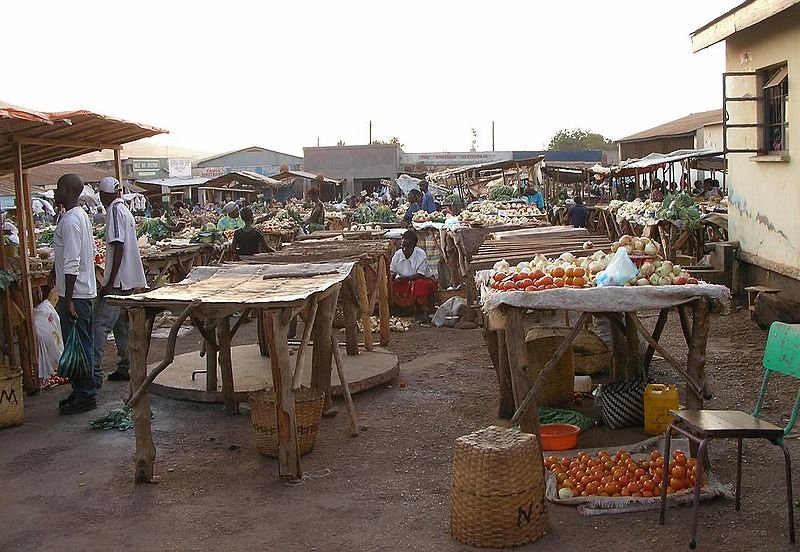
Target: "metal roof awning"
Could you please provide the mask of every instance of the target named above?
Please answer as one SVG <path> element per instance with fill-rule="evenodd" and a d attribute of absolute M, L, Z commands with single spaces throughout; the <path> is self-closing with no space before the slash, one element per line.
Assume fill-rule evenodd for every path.
<path fill-rule="evenodd" d="M 236 184 L 249 186 L 254 189 L 267 187 L 276 188 L 291 186 L 291 183 L 284 182 L 252 171 L 233 171 L 212 179 L 208 179 L 207 183 L 211 186 L 228 184 L 232 185 Z"/>
<path fill-rule="evenodd" d="M 271 178 L 282 181 L 292 178 L 303 178 L 316 181 L 320 175 L 304 171 L 292 170 L 285 171 L 272 175 Z M 323 183 L 338 185 L 342 181 L 324 177 L 323 178 Z"/>
<path fill-rule="evenodd" d="M 195 177 L 191 178 L 175 178 L 153 179 L 138 179 L 134 182 L 138 185 L 159 186 L 172 188 L 183 187 L 193 187 L 202 185 L 209 181 L 209 179 L 204 177 Z"/>
<path fill-rule="evenodd" d="M 14 158 L 17 144 L 21 145 L 23 150 L 22 169 L 28 169 L 49 163 L 104 149 L 120 150 L 122 144 L 168 132 L 162 129 L 109 117 L 86 110 L 48 113 L 10 105 L 0 105 L 0 173 L 12 172 L 14 164 Z"/>
<path fill-rule="evenodd" d="M 706 149 L 677 150 L 668 154 L 653 153 L 640 159 L 627 160 L 612 168 L 612 173 L 620 173 L 623 171 L 634 171 L 640 169 L 646 169 L 659 166 L 665 164 L 675 163 L 687 159 L 691 159 L 720 156 L 723 150 L 715 148 L 704 148 Z"/>
<path fill-rule="evenodd" d="M 763 87 L 765 90 L 769 88 L 775 87 L 781 85 L 788 77 L 788 66 L 783 66 L 776 71 L 776 72 Z"/>
<path fill-rule="evenodd" d="M 202 186 L 197 189 L 202 190 L 228 192 L 246 193 L 250 194 L 257 193 L 259 192 L 256 190 L 244 188 L 238 188 L 216 187 Z"/>

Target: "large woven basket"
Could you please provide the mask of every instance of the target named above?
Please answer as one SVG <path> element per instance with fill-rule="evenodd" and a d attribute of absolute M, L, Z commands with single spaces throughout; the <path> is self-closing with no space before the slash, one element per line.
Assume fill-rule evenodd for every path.
<path fill-rule="evenodd" d="M 564 354 L 553 372 L 545 379 L 536 396 L 536 403 L 540 406 L 557 406 L 574 400 L 574 378 L 575 374 L 573 349 L 571 346 Z M 552 328 L 532 328 L 526 337 L 526 345 L 528 361 L 528 375 L 531 383 L 536 381 L 541 371 L 556 351 L 563 341 L 563 336 L 552 333 Z M 564 336 L 570 329 L 564 329 Z"/>
<path fill-rule="evenodd" d="M 4 365 L 0 365 L 0 428 L 12 427 L 22 424 L 23 420 L 23 406 L 24 396 L 22 388 L 22 373 L 21 369 Z"/>
<path fill-rule="evenodd" d="M 272 389 L 267 389 L 249 393 L 249 402 L 251 413 L 251 421 L 254 427 L 256 447 L 260 454 L 274 458 L 278 456 L 278 436 L 274 393 Z M 321 415 L 324 402 L 324 394 L 321 390 L 302 388 L 295 392 L 295 406 L 297 437 L 300 455 L 305 454 L 313 450 L 320 423 Z"/>
<path fill-rule="evenodd" d="M 450 533 L 456 539 L 466 544 L 482 547 L 499 548 L 523 545 L 539 539 L 548 531 L 549 524 L 545 501 L 544 471 L 542 457 L 536 436 L 495 426 L 489 427 L 456 439 L 453 463 L 453 477 L 450 507 Z"/>

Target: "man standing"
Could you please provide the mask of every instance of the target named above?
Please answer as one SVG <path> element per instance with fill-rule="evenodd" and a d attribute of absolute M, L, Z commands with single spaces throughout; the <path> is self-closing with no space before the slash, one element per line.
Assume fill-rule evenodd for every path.
<path fill-rule="evenodd" d="M 96 295 L 96 285 L 94 269 L 95 248 L 91 225 L 87 214 L 78 204 L 84 185 L 80 177 L 74 174 L 65 174 L 58 180 L 54 200 L 64 208 L 64 214 L 60 217 L 54 233 L 55 284 L 59 299 L 55 307 L 60 317 L 62 334 L 66 340 L 71 331 L 77 331 L 87 359 L 91 361 L 93 352 L 92 323 L 93 302 Z M 96 387 L 91 373 L 79 378 L 73 378 L 71 382 L 73 391 L 67 398 L 59 402 L 60 414 L 64 415 L 81 413 L 96 408 Z"/>
<path fill-rule="evenodd" d="M 106 295 L 130 295 L 138 288 L 146 288 L 146 280 L 138 246 L 135 219 L 122 198 L 120 184 L 116 178 L 106 177 L 100 181 L 100 199 L 107 211 L 106 224 L 106 262 L 102 285 L 94 312 L 94 335 L 93 375 L 98 388 L 103 382 L 102 358 L 109 333 L 113 330 L 117 349 L 120 358 L 116 370 L 107 376 L 110 381 L 126 381 L 130 380 L 129 371 L 128 338 L 129 331 L 127 314 L 121 307 L 109 305 Z"/>
<path fill-rule="evenodd" d="M 423 194 L 421 204 L 421 209 L 428 213 L 432 213 L 436 211 L 436 206 L 432 194 L 429 190 L 429 186 L 428 181 L 422 180 L 419 185 L 420 189 Z"/>

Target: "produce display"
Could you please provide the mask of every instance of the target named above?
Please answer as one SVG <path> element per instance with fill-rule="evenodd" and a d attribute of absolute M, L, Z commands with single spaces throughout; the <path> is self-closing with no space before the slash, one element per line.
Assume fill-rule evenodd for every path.
<path fill-rule="evenodd" d="M 499 185 L 494 187 L 489 191 L 488 195 L 488 199 L 492 201 L 507 201 L 513 199 L 517 197 L 514 189 L 512 186 L 504 185 Z"/>
<path fill-rule="evenodd" d="M 593 456 L 581 451 L 574 457 L 564 457 L 548 456 L 544 462 L 545 468 L 555 475 L 560 500 L 580 496 L 635 497 L 653 497 L 660 496 L 663 486 L 667 484 L 667 493 L 671 494 L 695 488 L 696 475 L 696 459 L 687 457 L 685 453 L 679 450 L 674 451 L 671 461 L 667 464 L 661 452 L 655 450 L 648 455 L 639 455 L 633 456 L 627 451 L 620 450 L 612 455 L 603 450 Z M 702 484 L 706 486 L 707 480 L 704 474 Z"/>
<path fill-rule="evenodd" d="M 374 205 L 368 204 L 360 207 L 355 211 L 352 217 L 352 221 L 359 224 L 384 223 L 395 223 L 405 215 L 405 209 L 401 214 L 399 208 L 397 214 L 388 206 L 384 205 Z"/>
<path fill-rule="evenodd" d="M 354 224 L 349 227 L 345 228 L 344 227 L 344 231 L 358 232 L 371 231 L 381 231 L 384 229 L 378 224 Z"/>
<path fill-rule="evenodd" d="M 565 287 L 577 288 L 596 287 L 598 277 L 607 269 L 616 251 L 622 247 L 628 256 L 639 263 L 637 275 L 625 282 L 624 286 L 671 285 L 698 284 L 698 280 L 694 278 L 679 265 L 661 259 L 658 255 L 658 245 L 647 237 L 638 238 L 625 235 L 612 245 L 612 253 L 606 253 L 601 250 L 584 257 L 576 257 L 568 251 L 557 258 L 548 258 L 540 254 L 530 261 L 523 261 L 512 267 L 504 259 L 495 263 L 486 284 L 491 290 L 498 292 L 517 291 L 536 292 Z M 582 247 L 586 250 L 591 249 L 593 245 L 587 241 Z"/>
<path fill-rule="evenodd" d="M 610 210 L 615 213 L 618 222 L 626 221 L 643 226 L 656 223 L 659 217 L 656 214 L 661 207 L 661 202 L 654 202 L 649 199 L 643 201 L 637 198 L 633 201 L 625 202 L 618 200 L 612 200 L 609 204 Z"/>
<path fill-rule="evenodd" d="M 444 212 L 436 211 L 430 213 L 420 210 L 413 214 L 412 218 L 412 222 L 417 223 L 433 222 L 434 223 L 445 223 L 448 214 Z"/>
<path fill-rule="evenodd" d="M 404 333 L 409 331 L 412 324 L 411 319 L 391 316 L 389 325 L 392 332 Z M 380 325 L 379 318 L 375 316 L 370 316 L 371 332 L 377 334 L 380 330 Z M 358 331 L 363 332 L 363 326 L 361 320 L 357 320 Z"/>
<path fill-rule="evenodd" d="M 701 214 L 699 209 L 692 196 L 682 192 L 677 194 L 670 194 L 665 197 L 656 213 L 656 215 L 659 219 L 677 221 L 681 220 L 691 227 L 693 227 L 699 222 Z"/>

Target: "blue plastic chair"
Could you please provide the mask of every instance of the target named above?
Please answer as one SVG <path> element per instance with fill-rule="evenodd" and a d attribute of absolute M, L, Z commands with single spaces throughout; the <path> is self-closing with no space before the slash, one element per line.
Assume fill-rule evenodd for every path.
<path fill-rule="evenodd" d="M 740 511 L 742 452 L 742 441 L 747 438 L 763 438 L 782 449 L 784 455 L 790 543 L 795 543 L 795 529 L 794 524 L 790 453 L 784 442 L 784 438 L 792 429 L 797 419 L 800 406 L 800 389 L 798 392 L 790 419 L 783 429 L 759 418 L 772 373 L 777 372 L 800 379 L 800 326 L 776 322 L 771 325 L 762 362 L 765 371 L 756 406 L 752 414 L 739 411 L 693 410 L 671 411 L 672 421 L 666 432 L 664 456 L 665 462 L 669 459 L 671 436 L 674 431 L 682 434 L 698 445 L 693 508 L 692 512 L 690 549 L 696 548 L 697 523 L 704 464 L 708 442 L 717 438 L 736 438 L 738 442 L 735 509 Z M 667 486 L 662 484 L 660 520 L 662 526 L 665 522 L 667 499 Z"/>

